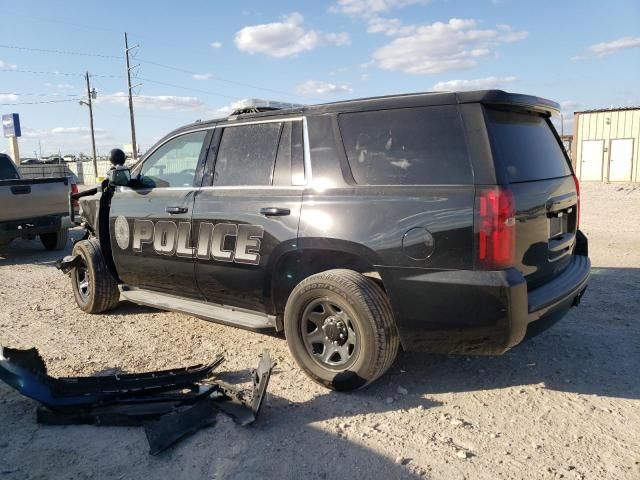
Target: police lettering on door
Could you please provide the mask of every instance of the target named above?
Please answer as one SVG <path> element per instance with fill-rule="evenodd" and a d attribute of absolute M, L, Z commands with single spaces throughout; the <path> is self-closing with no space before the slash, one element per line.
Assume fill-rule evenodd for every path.
<path fill-rule="evenodd" d="M 256 225 L 225 223 L 219 223 L 215 224 L 206 222 L 200 224 L 195 246 L 191 241 L 191 224 L 187 222 L 157 221 L 134 219 L 133 224 L 133 232 L 131 236 L 129 223 L 125 217 L 119 215 L 114 222 L 114 235 L 116 243 L 121 250 L 127 250 L 130 246 L 134 252 L 142 252 L 144 245 L 151 245 L 155 253 L 159 255 L 185 257 L 189 258 L 196 257 L 203 260 L 213 259 L 217 261 L 256 265 L 260 263 L 260 247 L 264 232 L 263 227 Z"/>

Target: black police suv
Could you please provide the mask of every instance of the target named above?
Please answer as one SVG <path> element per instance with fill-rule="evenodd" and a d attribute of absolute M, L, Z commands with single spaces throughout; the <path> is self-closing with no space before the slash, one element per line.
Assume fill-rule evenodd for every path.
<path fill-rule="evenodd" d="M 96 314 L 114 307 L 120 299 L 255 330 L 272 329 L 284 333 L 295 361 L 314 380 L 332 389 L 347 390 L 364 386 L 381 376 L 392 364 L 401 345 L 405 350 L 469 354 L 501 354 L 564 315 L 583 295 L 591 272 L 586 238 L 579 230 L 580 193 L 577 179 L 549 116 L 557 112 L 558 104 L 540 98 L 493 90 L 469 92 L 408 94 L 238 114 L 177 129 L 158 142 L 130 172 L 120 169 L 103 193 L 81 199 L 84 222 L 91 234 L 75 245 L 72 278 L 76 301 L 82 310 Z"/>

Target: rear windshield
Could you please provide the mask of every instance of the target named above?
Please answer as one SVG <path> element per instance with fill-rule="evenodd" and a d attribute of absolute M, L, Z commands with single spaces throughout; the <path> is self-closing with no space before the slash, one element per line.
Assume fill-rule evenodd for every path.
<path fill-rule="evenodd" d="M 512 183 L 532 181 L 566 176 L 572 173 L 562 150 L 552 130 L 551 124 L 543 117 L 533 114 L 487 109 L 489 121 L 489 126 L 494 155 L 505 170 L 508 182 Z"/>
<path fill-rule="evenodd" d="M 339 121 L 342 138 L 354 179 L 360 185 L 412 185 L 445 184 L 472 184 L 472 173 L 467 153 L 464 131 L 456 106 L 434 106 L 340 114 Z"/>
<path fill-rule="evenodd" d="M 9 157 L 4 155 L 0 155 L 0 180 L 6 180 L 19 179 L 19 176 Z"/>

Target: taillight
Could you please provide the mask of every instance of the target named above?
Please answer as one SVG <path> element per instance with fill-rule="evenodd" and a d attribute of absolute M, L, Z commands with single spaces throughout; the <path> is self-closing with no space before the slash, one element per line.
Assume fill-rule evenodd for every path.
<path fill-rule="evenodd" d="M 576 209 L 577 207 L 576 218 L 576 231 L 579 227 L 580 217 L 580 186 L 579 181 L 575 174 L 573 176 L 577 197 L 577 202 Z"/>
<path fill-rule="evenodd" d="M 73 194 L 77 194 L 79 191 L 77 184 L 73 183 L 71 185 L 71 193 Z M 77 207 L 79 207 L 79 201 L 77 200 L 72 200 L 72 206 Z"/>
<path fill-rule="evenodd" d="M 476 223 L 477 245 L 477 264 L 479 268 L 491 270 L 502 269 L 513 266 L 515 258 L 515 204 L 512 192 L 508 188 L 496 187 L 478 188 L 476 196 Z"/>

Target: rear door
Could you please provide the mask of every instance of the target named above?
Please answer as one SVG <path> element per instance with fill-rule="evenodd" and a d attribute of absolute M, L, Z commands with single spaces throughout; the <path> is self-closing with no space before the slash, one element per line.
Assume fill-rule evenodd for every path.
<path fill-rule="evenodd" d="M 208 183 L 198 192 L 193 213 L 194 235 L 198 234 L 198 247 L 195 258 L 197 283 L 206 300 L 215 303 L 246 308 L 262 312 L 269 311 L 265 300 L 269 297 L 270 281 L 269 274 L 277 257 L 286 250 L 295 250 L 304 179 L 302 125 L 300 118 L 245 124 L 222 125 L 215 164 L 211 166 L 212 174 Z"/>
<path fill-rule="evenodd" d="M 212 135 L 212 130 L 200 130 L 179 135 L 168 140 L 147 157 L 139 168 L 142 185 L 136 189 L 121 188 L 114 193 L 110 210 L 110 232 L 113 257 L 119 275 L 124 283 L 132 286 L 171 293 L 181 296 L 200 299 L 201 295 L 196 286 L 193 261 L 194 253 L 191 231 L 191 218 L 195 194 L 202 180 L 201 170 Z"/>
<path fill-rule="evenodd" d="M 582 142 L 580 177 L 581 181 L 601 181 L 603 174 L 603 164 L 604 140 L 586 140 Z"/>
<path fill-rule="evenodd" d="M 611 140 L 610 153 L 609 176 L 609 181 L 622 182 L 627 182 L 631 181 L 632 169 L 633 145 L 633 139 L 616 139 Z"/>
<path fill-rule="evenodd" d="M 549 119 L 534 113 L 486 108 L 493 153 L 499 175 L 508 186 L 514 196 L 516 211 L 516 266 L 524 275 L 530 289 L 536 288 L 554 277 L 568 265 L 575 243 L 577 224 L 577 191 L 570 164 L 563 150 L 559 139 Z"/>

